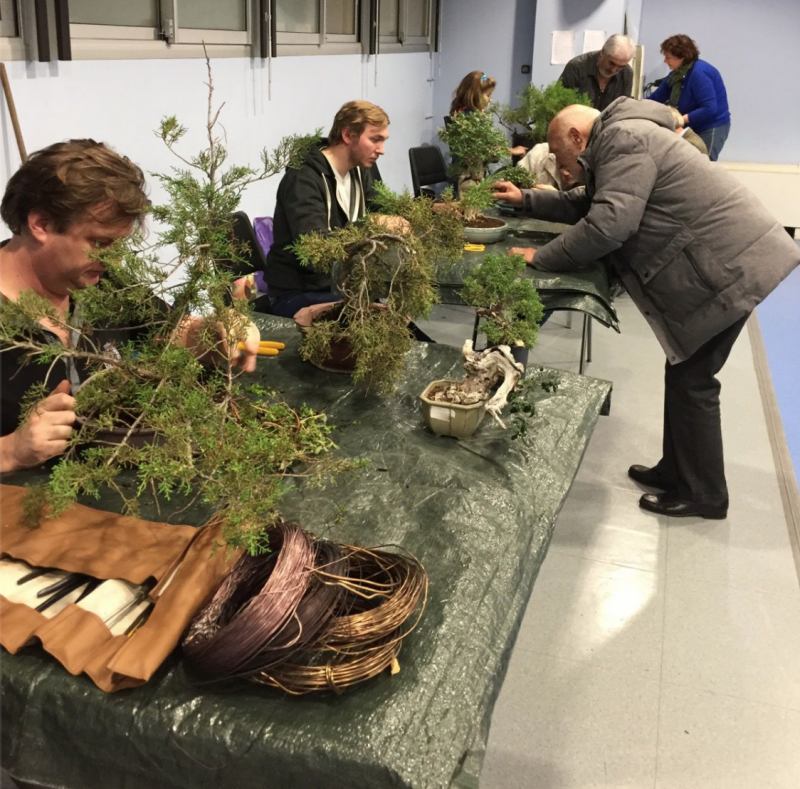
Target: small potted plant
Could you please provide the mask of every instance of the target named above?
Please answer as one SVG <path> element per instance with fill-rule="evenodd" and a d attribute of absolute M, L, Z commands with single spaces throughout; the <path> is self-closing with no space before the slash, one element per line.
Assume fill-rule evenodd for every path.
<path fill-rule="evenodd" d="M 505 425 L 500 416 L 510 394 L 516 386 L 523 373 L 523 366 L 514 360 L 507 345 L 489 348 L 475 353 L 471 338 L 463 344 L 462 353 L 466 375 L 462 380 L 436 380 L 431 382 L 420 395 L 420 399 L 426 424 L 437 435 L 450 436 L 461 439 L 470 437 L 478 427 L 488 412 L 504 430 Z"/>
<path fill-rule="evenodd" d="M 451 211 L 437 212 L 428 198 L 414 198 L 406 191 L 399 195 L 378 182 L 373 208 L 378 214 L 405 218 L 410 232 L 390 232 L 370 214 L 361 222 L 326 233 L 310 233 L 300 238 L 293 247 L 301 262 L 331 275 L 342 297 L 342 301 L 301 310 L 294 319 L 305 335 L 300 350 L 302 357 L 325 370 L 337 364 L 343 372 L 352 372 L 354 380 L 383 395 L 393 390 L 403 373 L 406 354 L 414 342 L 408 326 L 410 320 L 427 316 L 436 300 L 436 264 L 459 259 L 463 251 L 460 217 Z"/>
<path fill-rule="evenodd" d="M 566 107 L 575 104 L 593 106 L 587 94 L 565 86 L 557 80 L 542 88 L 529 83 L 518 96 L 519 104 L 516 108 L 500 104 L 492 104 L 489 109 L 498 119 L 500 123 L 512 133 L 512 146 L 523 145 L 530 148 L 537 144 L 547 141 L 548 126 L 557 113 Z"/>
<path fill-rule="evenodd" d="M 508 160 L 508 144 L 504 133 L 494 125 L 491 114 L 487 112 L 464 112 L 453 116 L 451 121 L 438 130 L 440 139 L 449 146 L 452 157 L 450 174 L 458 178 L 459 198 L 456 205 L 463 215 L 465 224 L 464 237 L 467 242 L 487 244 L 502 240 L 508 232 L 508 225 L 501 219 L 483 216 L 481 212 L 493 206 L 492 181 L 487 178 L 489 164 Z"/>
<path fill-rule="evenodd" d="M 481 326 L 489 346 L 509 345 L 513 358 L 526 366 L 528 351 L 536 345 L 539 327 L 543 314 L 543 307 L 534 283 L 531 279 L 522 278 L 526 265 L 522 255 L 486 254 L 480 264 L 464 280 L 461 295 L 466 304 L 474 307 L 478 316 L 483 319 Z"/>

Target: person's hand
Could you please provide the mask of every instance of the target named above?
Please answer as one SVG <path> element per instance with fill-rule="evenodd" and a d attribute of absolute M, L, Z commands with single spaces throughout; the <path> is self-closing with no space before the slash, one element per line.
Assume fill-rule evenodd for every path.
<path fill-rule="evenodd" d="M 558 191 L 555 186 L 548 184 L 537 184 L 534 188 L 539 190 L 543 190 Z"/>
<path fill-rule="evenodd" d="M 509 181 L 499 181 L 493 184 L 493 191 L 492 196 L 494 200 L 502 201 L 515 206 L 521 206 L 523 202 L 522 192 L 519 188 Z"/>
<path fill-rule="evenodd" d="M 526 155 L 528 151 L 524 146 L 520 145 L 508 149 L 509 155 L 522 157 Z"/>
<path fill-rule="evenodd" d="M 523 256 L 527 265 L 532 265 L 536 252 L 536 248 L 516 247 L 512 247 L 507 254 L 512 255 L 516 255 L 518 254 Z"/>
<path fill-rule="evenodd" d="M 395 234 L 406 234 L 411 232 L 411 225 L 405 218 L 398 216 L 379 215 L 372 216 L 387 232 Z"/>
<path fill-rule="evenodd" d="M 177 341 L 192 351 L 202 364 L 218 364 L 224 359 L 229 360 L 232 365 L 240 367 L 245 373 L 255 371 L 260 338 L 260 331 L 257 326 L 243 316 L 240 317 L 244 337 L 240 341 L 244 347 L 240 350 L 237 343 L 229 344 L 227 327 L 221 322 L 212 323 L 209 319 L 193 316 L 185 320 Z M 210 346 L 208 337 L 209 327 L 213 333 L 213 337 L 216 341 L 216 347 Z M 236 335 L 242 336 L 237 330 Z"/>
<path fill-rule="evenodd" d="M 239 367 L 245 372 L 253 372 L 256 368 L 257 358 L 261 336 L 259 328 L 253 322 L 248 320 L 247 323 L 245 338 L 241 341 L 244 348 L 238 351 L 238 355 L 234 360 L 234 364 Z"/>
<path fill-rule="evenodd" d="M 0 471 L 8 472 L 40 465 L 47 460 L 61 454 L 66 450 L 76 417 L 75 410 L 75 398 L 70 395 L 70 382 L 65 380 L 60 382 L 50 395 L 37 404 L 30 416 L 16 431 L 2 438 L 2 451 L 0 455 Z"/>

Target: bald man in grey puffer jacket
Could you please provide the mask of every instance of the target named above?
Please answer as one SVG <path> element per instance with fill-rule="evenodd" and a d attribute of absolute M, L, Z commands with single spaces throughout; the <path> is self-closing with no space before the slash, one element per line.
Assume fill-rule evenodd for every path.
<path fill-rule="evenodd" d="M 631 297 L 652 328 L 666 355 L 663 456 L 655 466 L 632 465 L 628 473 L 635 481 L 664 492 L 641 496 L 640 507 L 663 515 L 726 518 L 729 500 L 724 471 L 717 375 L 752 310 L 800 263 L 800 248 L 754 196 L 720 165 L 713 163 L 674 134 L 674 123 L 666 107 L 621 97 L 603 112 L 580 106 L 567 107 L 551 123 L 547 139 L 559 165 L 584 185 L 568 192 L 520 190 L 508 183 L 497 184 L 495 197 L 517 205 L 539 219 L 573 224 L 566 232 L 538 250 L 519 250 L 535 268 L 551 271 L 574 271 L 596 266 L 602 258 L 612 263 Z"/>

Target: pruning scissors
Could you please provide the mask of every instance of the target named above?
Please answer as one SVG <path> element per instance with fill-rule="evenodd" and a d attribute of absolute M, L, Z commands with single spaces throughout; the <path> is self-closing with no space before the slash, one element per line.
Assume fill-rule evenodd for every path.
<path fill-rule="evenodd" d="M 259 344 L 259 348 L 257 354 L 259 356 L 277 356 L 279 351 L 285 349 L 285 344 L 281 342 L 278 342 L 262 340 Z M 239 351 L 245 351 L 245 344 L 240 342 L 237 346 Z"/>
<path fill-rule="evenodd" d="M 485 251 L 485 245 L 481 244 L 473 243 L 466 243 L 464 246 L 464 251 L 473 252 L 480 252 Z"/>

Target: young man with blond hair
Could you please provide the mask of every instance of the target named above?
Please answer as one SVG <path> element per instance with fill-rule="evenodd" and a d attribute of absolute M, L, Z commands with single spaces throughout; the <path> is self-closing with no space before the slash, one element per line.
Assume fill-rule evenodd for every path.
<path fill-rule="evenodd" d="M 310 151 L 303 165 L 298 169 L 287 169 L 278 189 L 274 221 L 274 241 L 268 255 L 266 273 L 272 313 L 290 318 L 302 307 L 337 300 L 330 277 L 300 264 L 291 246 L 300 236 L 312 232 L 325 232 L 344 227 L 361 219 L 369 208 L 374 192 L 374 165 L 383 153 L 389 136 L 389 118 L 383 109 L 365 101 L 352 101 L 343 105 L 335 116 L 328 138 Z M 405 220 L 398 217 L 381 217 L 388 231 L 403 232 L 406 228 Z"/>
<path fill-rule="evenodd" d="M 1 217 L 13 234 L 11 239 L 0 243 L 0 300 L 14 302 L 25 292 L 31 290 L 51 303 L 60 321 L 54 322 L 46 318 L 40 321 L 43 341 L 81 347 L 83 336 L 69 328 L 72 292 L 96 285 L 106 269 L 92 252 L 104 249 L 142 225 L 149 204 L 141 168 L 103 144 L 87 139 L 57 143 L 32 154 L 9 181 L 0 208 Z M 50 366 L 28 360 L 25 349 L 11 348 L 0 353 L 0 423 L 0 473 L 39 465 L 65 451 L 76 418 L 73 386 L 80 384 L 85 372 L 79 362 L 59 358 Z M 136 328 L 108 326 L 99 330 L 93 340 L 96 345 L 120 344 L 135 338 Z M 22 398 L 33 385 L 44 383 L 50 393 L 20 425 Z M 238 363 L 246 372 L 254 369 L 260 331 L 252 323 L 247 326 L 246 349 Z M 180 340 L 190 346 L 204 319 L 194 318 L 186 322 L 186 335 Z"/>

